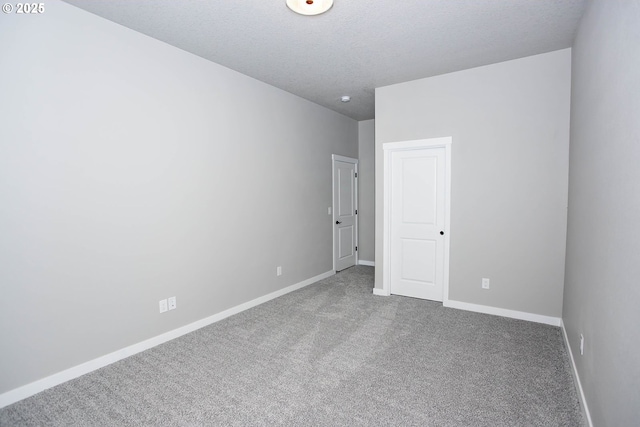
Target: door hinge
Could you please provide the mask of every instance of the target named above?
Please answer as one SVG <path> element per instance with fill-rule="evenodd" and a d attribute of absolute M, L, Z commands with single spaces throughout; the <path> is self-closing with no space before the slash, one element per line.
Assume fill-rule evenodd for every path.
<path fill-rule="evenodd" d="M 359 177 L 358 176 L 358 173 L 355 173 L 355 178 Z"/>
<path fill-rule="evenodd" d="M 356 251 L 358 251 L 358 247 L 356 245 L 355 250 Z"/>
<path fill-rule="evenodd" d="M 355 213 L 356 216 L 358 214 L 358 210 L 356 208 Z"/>

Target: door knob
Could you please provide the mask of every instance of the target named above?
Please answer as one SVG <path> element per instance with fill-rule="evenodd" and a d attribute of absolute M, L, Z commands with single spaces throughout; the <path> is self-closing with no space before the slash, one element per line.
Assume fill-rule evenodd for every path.
<path fill-rule="evenodd" d="M 341 222 L 340 221 L 336 221 L 336 224 L 341 224 Z"/>
<path fill-rule="evenodd" d="M 444 235 L 444 231 L 440 231 L 440 235 Z"/>

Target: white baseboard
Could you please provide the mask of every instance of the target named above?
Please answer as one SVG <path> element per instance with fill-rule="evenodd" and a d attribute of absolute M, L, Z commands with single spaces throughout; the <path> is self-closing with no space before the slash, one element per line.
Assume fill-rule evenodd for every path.
<path fill-rule="evenodd" d="M 377 296 L 390 296 L 390 293 L 385 290 L 376 288 L 373 288 L 373 294 Z"/>
<path fill-rule="evenodd" d="M 358 263 L 359 265 L 370 266 L 375 267 L 375 262 L 373 261 L 359 260 Z"/>
<path fill-rule="evenodd" d="M 575 361 L 569 341 L 567 332 L 563 322 L 561 319 L 561 327 L 565 343 L 571 363 L 574 382 L 578 391 L 578 397 L 580 402 L 582 413 L 588 427 L 593 427 L 593 425 L 589 410 L 587 404 L 585 395 L 583 390 Z"/>
<path fill-rule="evenodd" d="M 541 315 L 531 313 L 512 310 L 463 302 L 452 300 L 443 301 L 443 306 L 463 310 L 501 316 L 511 318 L 556 326 L 560 326 L 561 322 L 561 318 Z"/>
<path fill-rule="evenodd" d="M 334 270 L 327 272 L 274 292 L 247 302 L 200 320 L 149 339 L 132 345 L 65 370 L 4 393 L 0 395 L 0 409 L 45 390 L 91 372 L 176 338 L 224 319 L 228 317 L 259 305 L 276 298 L 304 287 L 336 274 Z"/>

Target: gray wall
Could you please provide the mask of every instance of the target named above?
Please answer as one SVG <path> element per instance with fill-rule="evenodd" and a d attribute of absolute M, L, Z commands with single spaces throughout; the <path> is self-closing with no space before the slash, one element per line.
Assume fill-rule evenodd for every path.
<path fill-rule="evenodd" d="M 0 389 L 1 393 L 326 272 L 332 270 L 332 224 L 326 208 L 331 206 L 331 153 L 357 158 L 358 122 L 63 3 L 48 1 L 43 16 L 0 15 L 0 181 L 0 343 Z M 176 295 L 178 309 L 159 315 L 158 300 Z M 275 277 L 277 265 L 283 266 L 283 276 Z"/>
<path fill-rule="evenodd" d="M 360 261 L 375 262 L 375 207 L 374 203 L 375 199 L 375 164 L 374 160 L 375 144 L 375 120 L 359 121 L 359 147 L 358 204 L 359 209 L 358 214 L 358 228 L 359 238 L 358 245 Z"/>
<path fill-rule="evenodd" d="M 581 23 L 573 49 L 573 59 L 568 234 L 563 319 L 594 425 L 599 426 L 625 426 L 638 425 L 640 418 L 640 278 L 640 56 L 640 3 L 623 0 L 598 0 L 590 3 Z M 582 357 L 579 352 L 580 333 L 585 337 L 585 351 Z"/>
<path fill-rule="evenodd" d="M 561 317 L 566 233 L 571 50 L 559 51 L 376 89 L 376 236 L 376 288 L 382 288 L 383 161 L 382 143 L 447 136 L 453 136 L 452 155 L 451 244 L 450 257 L 450 299 L 459 301 L 556 317 Z M 481 290 L 482 277 L 491 278 L 491 290 Z"/>

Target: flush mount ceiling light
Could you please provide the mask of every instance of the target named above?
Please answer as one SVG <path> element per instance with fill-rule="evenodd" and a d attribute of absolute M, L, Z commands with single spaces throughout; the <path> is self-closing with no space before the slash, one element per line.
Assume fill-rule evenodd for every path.
<path fill-rule="evenodd" d="M 286 0 L 286 4 L 290 9 L 299 14 L 306 15 L 318 15 L 324 13 L 330 9 L 333 4 L 333 0 Z"/>
<path fill-rule="evenodd" d="M 350 96 L 346 95 L 341 97 L 341 102 L 345 103 L 350 102 L 351 98 Z"/>

